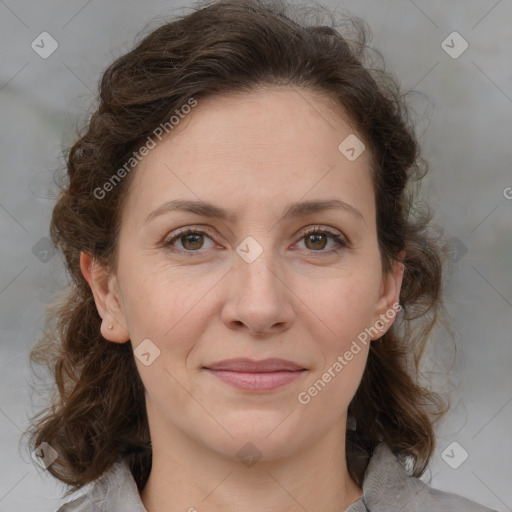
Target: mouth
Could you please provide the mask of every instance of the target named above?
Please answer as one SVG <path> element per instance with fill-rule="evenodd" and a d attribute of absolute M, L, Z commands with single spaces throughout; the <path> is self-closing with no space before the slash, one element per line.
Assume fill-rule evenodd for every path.
<path fill-rule="evenodd" d="M 220 361 L 203 367 L 205 371 L 226 383 L 237 388 L 250 391 L 270 391 L 286 385 L 294 381 L 306 373 L 307 369 L 298 364 L 288 360 L 272 358 L 259 361 L 247 359 L 233 359 Z"/>

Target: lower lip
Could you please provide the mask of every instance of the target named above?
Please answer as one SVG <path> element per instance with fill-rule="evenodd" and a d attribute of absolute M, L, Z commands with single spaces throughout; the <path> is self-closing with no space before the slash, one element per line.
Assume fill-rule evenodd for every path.
<path fill-rule="evenodd" d="M 268 391 L 276 389 L 290 383 L 300 377 L 306 370 L 294 371 L 282 371 L 262 373 L 249 373 L 221 370 L 217 370 L 205 369 L 210 373 L 225 382 L 241 389 L 253 391 Z"/>

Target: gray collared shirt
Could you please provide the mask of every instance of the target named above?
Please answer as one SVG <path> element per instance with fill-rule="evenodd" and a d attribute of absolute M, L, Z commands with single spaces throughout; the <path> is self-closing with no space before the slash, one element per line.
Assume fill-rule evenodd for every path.
<path fill-rule="evenodd" d="M 460 496 L 431 488 L 420 479 L 409 476 L 405 469 L 385 443 L 380 443 L 375 449 L 365 473 L 362 489 L 364 494 L 344 512 L 441 512 L 497 512 Z M 147 512 L 143 505 L 134 479 L 127 464 L 123 459 L 119 459 L 103 476 L 93 483 L 90 489 L 83 495 L 61 506 L 57 512 Z"/>

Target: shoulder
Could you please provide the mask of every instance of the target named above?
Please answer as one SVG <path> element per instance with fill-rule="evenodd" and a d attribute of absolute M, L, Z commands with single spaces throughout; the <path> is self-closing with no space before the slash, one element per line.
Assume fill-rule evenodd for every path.
<path fill-rule="evenodd" d="M 146 512 L 139 495 L 136 483 L 131 473 L 126 461 L 120 458 L 108 471 L 92 484 L 89 490 L 79 497 L 62 505 L 56 512 L 125 512 L 128 510 L 131 512 Z"/>
<path fill-rule="evenodd" d="M 376 448 L 370 460 L 363 482 L 363 496 L 346 511 L 349 512 L 395 512 L 399 510 L 403 512 L 436 512 L 442 510 L 448 510 L 452 512 L 497 512 L 461 496 L 432 488 L 418 478 L 410 476 L 394 454 L 386 444 L 382 442 Z"/>

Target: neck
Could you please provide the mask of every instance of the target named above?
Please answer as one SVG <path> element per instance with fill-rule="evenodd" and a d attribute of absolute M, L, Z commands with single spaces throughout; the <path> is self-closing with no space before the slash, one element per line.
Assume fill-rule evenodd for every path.
<path fill-rule="evenodd" d="M 327 512 L 342 512 L 362 495 L 362 491 L 349 477 L 345 456 L 345 420 L 328 432 L 317 442 L 278 460 L 261 460 L 245 463 L 210 450 L 180 431 L 173 431 L 171 436 L 160 436 L 152 431 L 153 458 L 151 471 L 147 484 L 141 492 L 141 499 L 148 512 L 201 511 L 216 512 L 259 512 L 264 508 L 279 512 L 295 512 L 300 509 Z"/>

